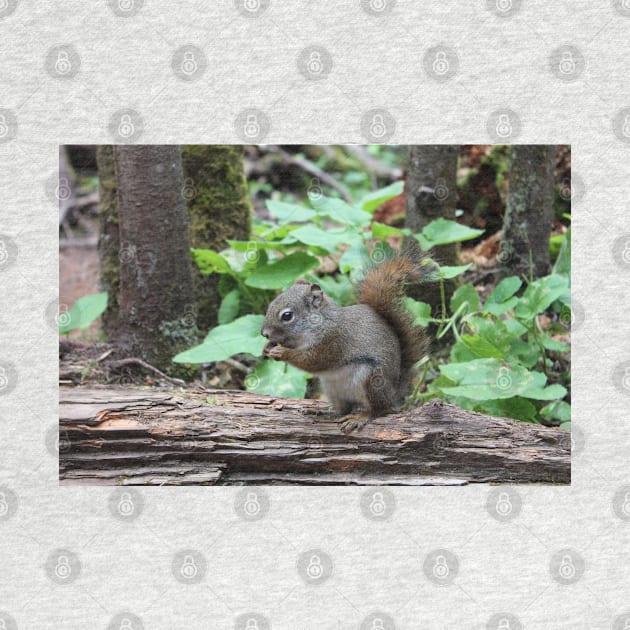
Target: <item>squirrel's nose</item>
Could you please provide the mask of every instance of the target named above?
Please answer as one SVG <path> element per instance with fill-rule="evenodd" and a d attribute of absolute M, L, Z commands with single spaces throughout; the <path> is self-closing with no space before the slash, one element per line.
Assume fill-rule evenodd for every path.
<path fill-rule="evenodd" d="M 261 335 L 265 337 L 265 338 L 269 338 L 269 330 L 265 328 L 262 328 L 261 331 Z"/>

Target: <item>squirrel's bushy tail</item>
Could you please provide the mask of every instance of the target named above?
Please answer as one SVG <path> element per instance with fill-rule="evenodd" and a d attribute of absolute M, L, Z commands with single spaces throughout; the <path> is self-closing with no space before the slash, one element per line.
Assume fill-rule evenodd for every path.
<path fill-rule="evenodd" d="M 384 318 L 394 330 L 399 340 L 401 355 L 401 379 L 407 381 L 412 367 L 428 351 L 428 337 L 423 327 L 414 324 L 413 317 L 401 301 L 404 294 L 404 284 L 410 282 L 420 282 L 428 276 L 431 270 L 428 258 L 422 256 L 416 249 L 407 247 L 399 254 L 368 269 L 358 287 L 358 302 L 368 305 Z"/>

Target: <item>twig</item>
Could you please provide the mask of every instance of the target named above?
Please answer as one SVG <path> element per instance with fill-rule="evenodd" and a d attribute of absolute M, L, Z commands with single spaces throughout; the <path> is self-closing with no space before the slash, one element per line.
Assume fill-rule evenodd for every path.
<path fill-rule="evenodd" d="M 389 167 L 385 165 L 375 158 L 361 145 L 348 145 L 343 147 L 352 154 L 370 171 L 374 173 L 388 178 L 392 180 L 397 180 L 401 178 L 403 173 L 401 169 Z"/>
<path fill-rule="evenodd" d="M 292 155 L 280 147 L 275 145 L 267 145 L 264 149 L 270 152 L 275 152 L 281 155 L 284 161 L 298 167 L 317 178 L 330 187 L 338 191 L 343 198 L 349 203 L 353 203 L 352 196 L 347 188 L 338 182 L 331 176 L 311 162 L 303 158 Z"/>
<path fill-rule="evenodd" d="M 176 378 L 170 377 L 158 369 L 139 358 L 133 357 L 108 362 L 107 365 L 114 368 L 123 367 L 129 365 L 137 365 L 155 373 L 171 383 L 182 386 L 186 386 L 185 381 Z"/>

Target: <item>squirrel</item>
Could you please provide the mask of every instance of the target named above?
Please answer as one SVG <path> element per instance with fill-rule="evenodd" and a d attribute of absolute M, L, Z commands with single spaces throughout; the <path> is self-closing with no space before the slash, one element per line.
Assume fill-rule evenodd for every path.
<path fill-rule="evenodd" d="M 346 433 L 363 427 L 368 421 L 391 412 L 400 407 L 409 393 L 413 366 L 427 351 L 428 342 L 424 328 L 415 324 L 412 316 L 402 302 L 404 283 L 421 282 L 427 278 L 429 258 L 422 257 L 413 247 L 368 269 L 357 287 L 357 304 L 341 307 L 325 294 L 319 285 L 301 279 L 274 299 L 269 306 L 260 333 L 269 340 L 263 348 L 263 356 L 285 362 L 319 377 L 328 400 L 342 417 L 349 414 L 357 404 L 367 408 L 369 418 L 345 420 L 340 428 Z"/>

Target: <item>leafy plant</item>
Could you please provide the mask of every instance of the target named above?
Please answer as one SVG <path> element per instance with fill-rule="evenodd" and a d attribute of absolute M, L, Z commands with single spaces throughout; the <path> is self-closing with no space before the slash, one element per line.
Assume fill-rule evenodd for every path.
<path fill-rule="evenodd" d="M 399 229 L 372 221 L 372 213 L 378 206 L 403 192 L 402 181 L 367 194 L 354 205 L 339 199 L 312 194 L 310 206 L 269 199 L 266 207 L 277 222 L 259 221 L 254 226 L 254 238 L 248 241 L 229 241 L 230 248 L 222 252 L 200 249 L 192 249 L 193 258 L 202 273 L 220 275 L 219 291 L 222 299 L 218 313 L 219 326 L 210 331 L 202 343 L 177 355 L 173 360 L 180 363 L 204 363 L 222 360 L 235 354 L 244 353 L 260 358 L 265 341 L 259 332 L 267 306 L 279 291 L 288 288 L 298 278 L 304 276 L 319 283 L 323 290 L 339 304 L 353 303 L 353 280 L 372 259 L 375 263 L 387 256 L 391 248 L 384 239 L 390 236 L 414 236 L 423 249 L 477 237 L 481 232 L 441 218 L 427 225 L 421 233 L 413 234 L 409 229 Z M 279 387 L 286 387 L 295 395 L 304 395 L 307 378 L 299 370 L 264 359 L 246 382 L 246 388 L 268 393 L 279 393 Z M 312 272 L 329 258 L 341 273 L 315 276 Z M 439 268 L 439 276 L 445 278 L 453 277 L 469 267 L 467 266 Z"/>
<path fill-rule="evenodd" d="M 69 310 L 60 312 L 58 316 L 58 325 L 60 334 L 67 334 L 73 330 L 86 328 L 104 312 L 107 306 L 108 298 L 107 292 L 88 295 L 78 299 Z"/>
<path fill-rule="evenodd" d="M 552 274 L 529 283 L 520 296 L 518 294 L 524 282 L 516 276 L 505 278 L 498 284 L 482 306 L 475 287 L 468 283 L 459 287 L 452 297 L 450 304 L 452 315 L 445 319 L 428 319 L 440 325 L 438 336 L 443 336 L 448 329 L 453 331 L 455 342 L 451 348 L 448 362 L 439 366 L 440 375 L 430 383 L 426 393 L 416 398 L 439 396 L 463 408 L 490 414 L 510 417 L 530 422 L 540 422 L 540 418 L 570 422 L 570 407 L 564 400 L 568 390 L 560 382 L 549 383 L 554 363 L 549 353 L 567 353 L 568 346 L 553 337 L 554 328 L 543 330 L 540 321 L 540 315 L 551 309 L 559 313 L 570 304 L 569 280 L 566 275 Z M 423 323 L 427 321 L 427 305 L 423 305 L 421 315 Z"/>

